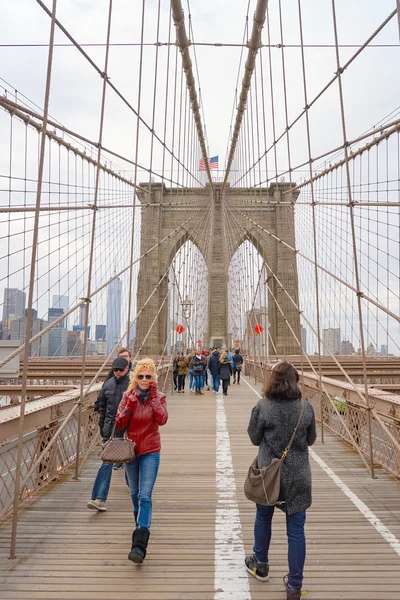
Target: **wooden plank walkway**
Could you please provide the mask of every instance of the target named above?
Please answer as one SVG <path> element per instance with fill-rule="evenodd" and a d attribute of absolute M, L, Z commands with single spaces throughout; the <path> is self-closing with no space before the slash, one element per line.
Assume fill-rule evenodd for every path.
<path fill-rule="evenodd" d="M 287 571 L 287 548 L 283 514 L 276 512 L 270 556 L 272 573 L 269 582 L 263 584 L 248 576 L 243 564 L 244 552 L 251 553 L 254 506 L 245 499 L 242 490 L 246 469 L 256 451 L 251 445 L 246 432 L 251 409 L 257 399 L 250 387 L 243 382 L 240 387 L 231 385 L 228 397 L 218 400 L 212 391 L 199 398 L 191 394 L 177 394 L 168 399 L 170 418 L 162 433 L 162 460 L 154 496 L 154 512 L 148 556 L 143 566 L 135 566 L 127 560 L 133 523 L 131 503 L 122 471 L 114 472 L 106 513 L 95 513 L 85 508 L 99 464 L 98 456 L 92 456 L 83 468 L 81 482 L 73 482 L 70 474 L 51 485 L 19 517 L 17 560 L 8 560 L 10 527 L 7 523 L 0 530 L 0 596 L 2 600 L 20 599 L 135 600 L 285 600 L 282 577 Z M 344 599 L 349 600 L 400 600 L 400 556 L 321 467 L 313 459 L 314 503 L 308 514 L 307 527 L 308 552 L 304 585 L 310 600 Z M 372 481 L 357 454 L 339 439 L 327 432 L 325 446 L 319 442 L 313 447 L 319 456 L 358 496 L 396 537 L 400 539 L 400 482 L 380 470 L 376 481 Z M 225 481 L 220 474 L 229 470 L 228 460 L 231 454 L 234 472 Z M 228 491 L 232 483 L 236 486 L 236 495 Z M 226 494 L 220 491 L 226 484 Z M 224 432 L 225 424 L 230 438 Z"/>

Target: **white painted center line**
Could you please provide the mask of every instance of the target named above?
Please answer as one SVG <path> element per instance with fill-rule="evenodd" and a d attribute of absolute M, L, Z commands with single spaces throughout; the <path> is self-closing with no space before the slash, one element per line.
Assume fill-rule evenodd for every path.
<path fill-rule="evenodd" d="M 390 545 L 400 557 L 400 542 L 380 520 L 368 507 L 334 472 L 312 448 L 309 448 L 310 455 L 313 459 L 335 483 L 361 513 L 382 536 Z M 246 383 L 259 398 L 261 394 L 254 388 L 243 378 Z"/>
<path fill-rule="evenodd" d="M 219 392 L 216 396 L 216 488 L 218 501 L 216 510 L 215 533 L 215 563 L 214 586 L 214 600 L 251 600 L 251 596 L 247 573 L 244 564 L 245 555 L 242 537 L 239 511 L 236 499 L 236 486 L 231 451 L 230 442 L 223 397 Z"/>

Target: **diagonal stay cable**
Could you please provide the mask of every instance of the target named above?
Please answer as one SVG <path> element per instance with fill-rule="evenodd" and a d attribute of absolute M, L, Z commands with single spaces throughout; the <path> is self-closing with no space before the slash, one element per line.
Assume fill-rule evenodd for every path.
<path fill-rule="evenodd" d="M 106 82 L 117 95 L 135 115 L 146 128 L 173 157 L 186 171 L 186 168 L 168 147 L 165 141 L 163 141 L 140 115 L 137 110 L 133 107 L 127 99 L 102 71 L 98 66 L 83 49 L 81 45 L 77 42 L 64 26 L 63 26 L 57 18 L 55 21 L 58 27 L 97 72 L 101 78 L 106 77 Z M 51 19 L 52 13 L 41 0 L 36 0 L 36 1 Z"/>
<path fill-rule="evenodd" d="M 224 190 L 228 179 L 235 153 L 236 147 L 247 102 L 247 98 L 250 87 L 251 80 L 255 65 L 255 61 L 261 42 L 261 32 L 264 25 L 268 0 L 258 0 L 254 17 L 252 33 L 251 38 L 248 44 L 249 49 L 246 63 L 239 104 L 237 108 L 237 113 L 226 170 L 222 188 Z"/>
<path fill-rule="evenodd" d="M 275 147 L 278 143 L 294 126 L 317 101 L 335 82 L 338 78 L 352 63 L 370 43 L 384 28 L 392 19 L 397 13 L 396 9 L 389 14 L 389 15 L 362 45 L 339 70 L 334 75 L 318 94 L 311 100 L 307 106 L 305 106 L 295 119 L 290 124 L 287 128 L 285 128 L 281 135 L 277 137 L 271 145 L 243 175 L 234 182 L 233 186 L 239 183 L 243 177 L 253 169 L 271 149 Z M 256 185 L 260 185 L 266 182 L 261 182 Z"/>
<path fill-rule="evenodd" d="M 160 246 L 165 241 L 173 237 L 200 213 L 206 209 L 210 202 L 209 198 L 206 203 L 200 207 L 197 211 L 174 230 L 132 262 L 134 264 L 140 261 L 140 260 Z M 30 344 L 41 337 L 66 318 L 88 300 L 88 298 L 84 298 L 65 312 L 37 334 L 30 338 L 29 343 Z M 132 266 L 129 264 L 92 292 L 89 299 L 93 297 L 128 270 Z M 0 367 L 8 363 L 13 358 L 19 354 L 24 349 L 25 343 L 0 361 Z"/>
<path fill-rule="evenodd" d="M 198 138 L 205 163 L 208 178 L 211 188 L 213 188 L 213 184 L 208 160 L 204 134 L 199 105 L 198 103 L 195 82 L 189 50 L 190 42 L 186 34 L 184 14 L 180 0 L 171 0 L 172 15 L 176 29 L 177 43 L 181 53 L 182 57 L 183 68 L 186 76 L 186 80 L 193 113 L 196 124 Z"/>
<path fill-rule="evenodd" d="M 338 281 L 356 294 L 360 293 L 362 298 L 371 303 L 384 312 L 393 318 L 398 322 L 400 322 L 400 316 L 395 314 L 383 305 L 364 293 L 365 292 L 359 292 L 356 288 L 333 273 L 321 265 L 316 263 L 316 267 Z M 264 228 L 237 208 L 232 206 L 233 210 L 237 212 L 254 226 L 262 231 L 279 243 L 285 246 L 299 256 L 300 256 L 315 266 L 315 261 L 296 249 L 286 242 L 282 240 L 274 234 Z"/>

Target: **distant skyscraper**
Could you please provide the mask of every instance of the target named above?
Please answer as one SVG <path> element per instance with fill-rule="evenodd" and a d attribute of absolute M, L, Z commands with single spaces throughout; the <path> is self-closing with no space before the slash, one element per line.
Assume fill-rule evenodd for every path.
<path fill-rule="evenodd" d="M 68 331 L 66 327 L 63 326 L 64 321 L 60 321 L 57 325 L 55 325 L 48 335 L 49 339 L 49 350 L 48 352 L 49 356 L 67 356 L 67 335 Z M 49 324 L 53 323 L 57 318 L 61 317 L 64 313 L 64 308 L 49 308 L 48 313 L 48 320 Z"/>
<path fill-rule="evenodd" d="M 17 288 L 5 288 L 4 293 L 3 316 L 3 322 L 7 323 L 11 319 L 16 319 L 24 316 L 25 307 L 26 301 L 26 294 L 22 291 Z"/>
<path fill-rule="evenodd" d="M 387 356 L 388 354 L 388 346 L 386 345 L 381 345 L 381 355 L 383 356 Z"/>
<path fill-rule="evenodd" d="M 98 341 L 106 341 L 106 333 L 107 329 L 106 325 L 96 325 L 95 332 L 95 340 Z"/>
<path fill-rule="evenodd" d="M 304 352 L 307 353 L 307 331 L 303 325 L 300 325 L 301 331 L 301 341 L 302 347 Z"/>
<path fill-rule="evenodd" d="M 54 307 L 48 309 L 48 319 L 49 323 L 52 323 L 58 318 L 64 314 L 64 309 L 62 308 L 54 308 Z"/>
<path fill-rule="evenodd" d="M 329 356 L 328 348 L 333 355 L 340 353 L 341 339 L 341 332 L 340 328 L 328 328 L 323 330 L 322 340 L 324 345 L 322 354 L 326 356 Z"/>
<path fill-rule="evenodd" d="M 79 325 L 84 328 L 85 322 L 86 306 L 86 302 L 79 307 Z"/>
<path fill-rule="evenodd" d="M 110 354 L 115 344 L 120 337 L 121 333 L 121 313 L 122 291 L 122 282 L 118 277 L 108 285 L 107 304 L 107 353 Z"/>
<path fill-rule="evenodd" d="M 26 327 L 27 317 L 27 310 L 25 310 L 24 315 L 12 321 L 11 328 L 11 340 L 19 340 L 22 344 L 25 340 Z M 48 356 L 49 348 L 49 334 L 47 333 L 33 342 L 30 346 L 29 351 L 29 356 Z M 30 338 L 36 335 L 48 325 L 48 322 L 37 317 L 37 311 L 32 308 L 31 321 Z"/>
<path fill-rule="evenodd" d="M 64 313 L 68 310 L 69 306 L 69 297 L 64 295 L 65 296 L 57 295 L 53 295 L 53 299 L 52 308 L 62 308 Z M 62 323 L 62 327 L 68 328 L 68 317 L 66 317 Z"/>

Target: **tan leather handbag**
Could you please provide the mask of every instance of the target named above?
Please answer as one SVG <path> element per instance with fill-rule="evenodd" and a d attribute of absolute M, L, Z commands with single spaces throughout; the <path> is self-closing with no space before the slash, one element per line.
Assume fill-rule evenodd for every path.
<path fill-rule="evenodd" d="M 246 497 L 250 500 L 258 504 L 269 506 L 275 505 L 278 501 L 280 493 L 281 477 L 281 472 L 283 464 L 293 442 L 304 413 L 304 402 L 302 399 L 299 418 L 297 424 L 288 444 L 281 457 L 272 459 L 270 464 L 260 469 L 258 467 L 258 461 L 257 456 L 254 460 L 248 471 L 244 486 L 244 492 Z"/>

